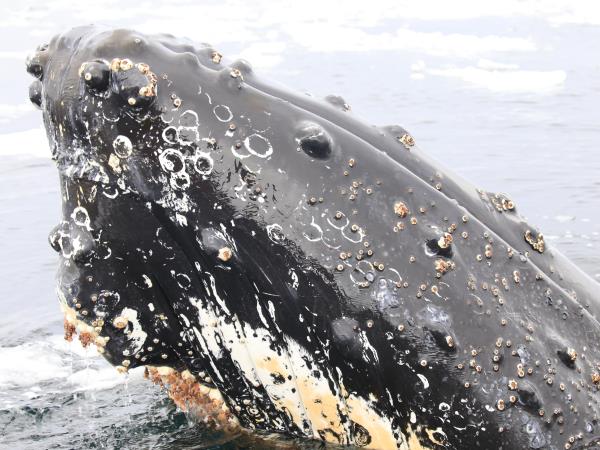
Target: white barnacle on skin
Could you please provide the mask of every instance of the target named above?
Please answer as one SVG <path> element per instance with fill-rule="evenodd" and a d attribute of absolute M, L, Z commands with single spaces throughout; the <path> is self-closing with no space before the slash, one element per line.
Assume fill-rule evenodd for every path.
<path fill-rule="evenodd" d="M 406 147 L 407 151 L 411 147 L 415 145 L 415 141 L 413 137 L 407 133 L 406 133 L 397 139 Z"/>
<path fill-rule="evenodd" d="M 112 145 L 115 153 L 119 158 L 124 159 L 128 158 L 132 153 L 133 147 L 131 141 L 128 137 L 122 135 L 118 135 L 114 140 Z"/>
<path fill-rule="evenodd" d="M 440 248 L 443 249 L 449 248 L 453 241 L 452 235 L 449 233 L 445 232 L 439 239 L 437 243 Z"/>
<path fill-rule="evenodd" d="M 233 78 L 240 78 L 243 82 L 243 76 L 240 70 L 235 68 L 230 71 L 230 76 Z"/>
<path fill-rule="evenodd" d="M 90 231 L 90 218 L 87 209 L 81 206 L 77 206 L 79 207 L 75 207 L 71 215 L 71 217 L 76 225 L 84 227 Z"/>
<path fill-rule="evenodd" d="M 129 322 L 127 318 L 122 316 L 118 316 L 113 319 L 113 326 L 118 329 L 123 329 L 127 326 L 128 322 Z"/>
<path fill-rule="evenodd" d="M 232 256 L 232 252 L 230 248 L 228 247 L 224 247 L 219 249 L 217 257 L 219 259 L 222 261 L 226 262 L 230 260 Z"/>

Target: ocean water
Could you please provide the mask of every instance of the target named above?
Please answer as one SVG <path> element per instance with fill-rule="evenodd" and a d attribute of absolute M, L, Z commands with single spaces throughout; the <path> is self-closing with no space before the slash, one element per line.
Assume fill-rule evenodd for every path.
<path fill-rule="evenodd" d="M 131 27 L 143 32 L 168 32 L 200 42 L 209 42 L 230 58 L 246 57 L 260 75 L 314 95 L 341 94 L 351 106 L 353 113 L 376 125 L 399 124 L 410 130 L 422 149 L 483 189 L 509 193 L 521 211 L 546 234 L 546 241 L 564 253 L 600 282 L 600 35 L 600 6 L 597 2 L 508 0 L 492 4 L 476 1 L 369 1 L 335 2 L 315 1 L 208 1 L 178 0 L 173 2 L 98 0 L 86 2 L 20 0 L 0 3 L 0 61 L 3 77 L 0 95 L 0 448 L 21 449 L 70 448 L 265 448 L 244 438 L 230 439 L 208 431 L 175 408 L 160 389 L 144 380 L 139 369 L 121 376 L 91 349 L 62 340 L 62 319 L 54 292 L 55 255 L 47 243 L 47 233 L 59 221 L 60 206 L 57 179 L 41 126 L 41 113 L 28 104 L 27 87 L 32 80 L 24 71 L 24 58 L 39 44 L 72 25 L 95 23 L 112 27 Z"/>

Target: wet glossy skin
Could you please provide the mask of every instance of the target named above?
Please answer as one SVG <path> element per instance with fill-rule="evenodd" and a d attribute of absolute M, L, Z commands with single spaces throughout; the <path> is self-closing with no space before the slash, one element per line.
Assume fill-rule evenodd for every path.
<path fill-rule="evenodd" d="M 593 447 L 597 433 L 600 331 L 598 285 L 543 242 L 543 237 L 518 215 L 513 200 L 477 190 L 423 155 L 410 135 L 399 126 L 375 128 L 353 118 L 347 105 L 336 96 L 321 101 L 264 83 L 243 60 L 228 65 L 212 47 L 194 47 L 168 36 L 146 36 L 126 30 L 105 31 L 85 26 L 56 37 L 28 61 L 28 71 L 38 78 L 30 90 L 31 100 L 42 108 L 52 152 L 61 176 L 64 221 L 50 234 L 51 245 L 61 254 L 57 290 L 67 313 L 88 324 L 106 359 L 121 368 L 150 365 L 188 369 L 202 382 L 217 388 L 243 426 L 374 448 L 568 448 Z"/>

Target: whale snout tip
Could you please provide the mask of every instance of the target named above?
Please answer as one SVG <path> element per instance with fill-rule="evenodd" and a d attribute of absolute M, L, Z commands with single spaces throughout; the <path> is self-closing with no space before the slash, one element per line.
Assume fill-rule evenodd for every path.
<path fill-rule="evenodd" d="M 36 78 L 29 87 L 29 99 L 34 106 L 39 109 L 42 107 L 43 89 L 42 81 L 44 77 L 45 71 L 49 57 L 48 44 L 43 44 L 38 46 L 34 52 L 27 56 L 25 63 L 26 71 L 35 78 Z"/>
<path fill-rule="evenodd" d="M 62 110 L 77 106 L 81 103 L 82 95 L 89 94 L 89 98 L 113 96 L 118 105 L 135 110 L 146 110 L 154 101 L 157 95 L 158 77 L 144 60 L 141 54 L 145 48 L 144 41 L 130 30 L 102 30 L 92 26 L 76 28 L 52 38 L 49 44 L 39 45 L 25 60 L 26 71 L 35 78 L 29 88 L 29 100 L 38 108 L 43 109 L 53 103 L 59 103 L 58 109 Z"/>
<path fill-rule="evenodd" d="M 45 65 L 47 64 L 49 52 L 48 51 L 48 44 L 43 44 L 38 46 L 36 50 L 31 54 L 27 56 L 25 63 L 27 72 L 39 80 L 43 80 Z"/>

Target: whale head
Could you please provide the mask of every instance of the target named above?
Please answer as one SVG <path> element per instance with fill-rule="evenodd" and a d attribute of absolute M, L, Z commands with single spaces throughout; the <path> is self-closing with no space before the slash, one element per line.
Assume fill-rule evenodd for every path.
<path fill-rule="evenodd" d="M 148 36 L 131 31 L 79 27 L 54 38 L 27 60 L 27 71 L 36 78 L 29 91 L 32 102 L 41 108 L 52 154 L 60 175 L 63 219 L 50 234 L 50 244 L 59 254 L 58 295 L 66 317 L 67 335 L 77 331 L 86 343 L 93 341 L 106 359 L 124 371 L 137 366 L 152 366 L 181 372 L 206 388 L 217 389 L 224 405 L 243 427 L 371 448 L 576 448 L 596 445 L 600 375 L 598 286 L 546 243 L 542 234 L 519 214 L 511 197 L 476 189 L 421 152 L 410 134 L 400 126 L 372 127 L 353 117 L 343 99 L 333 96 L 320 100 L 265 83 L 244 60 L 229 63 L 209 45 L 195 46 L 167 35 Z"/>

